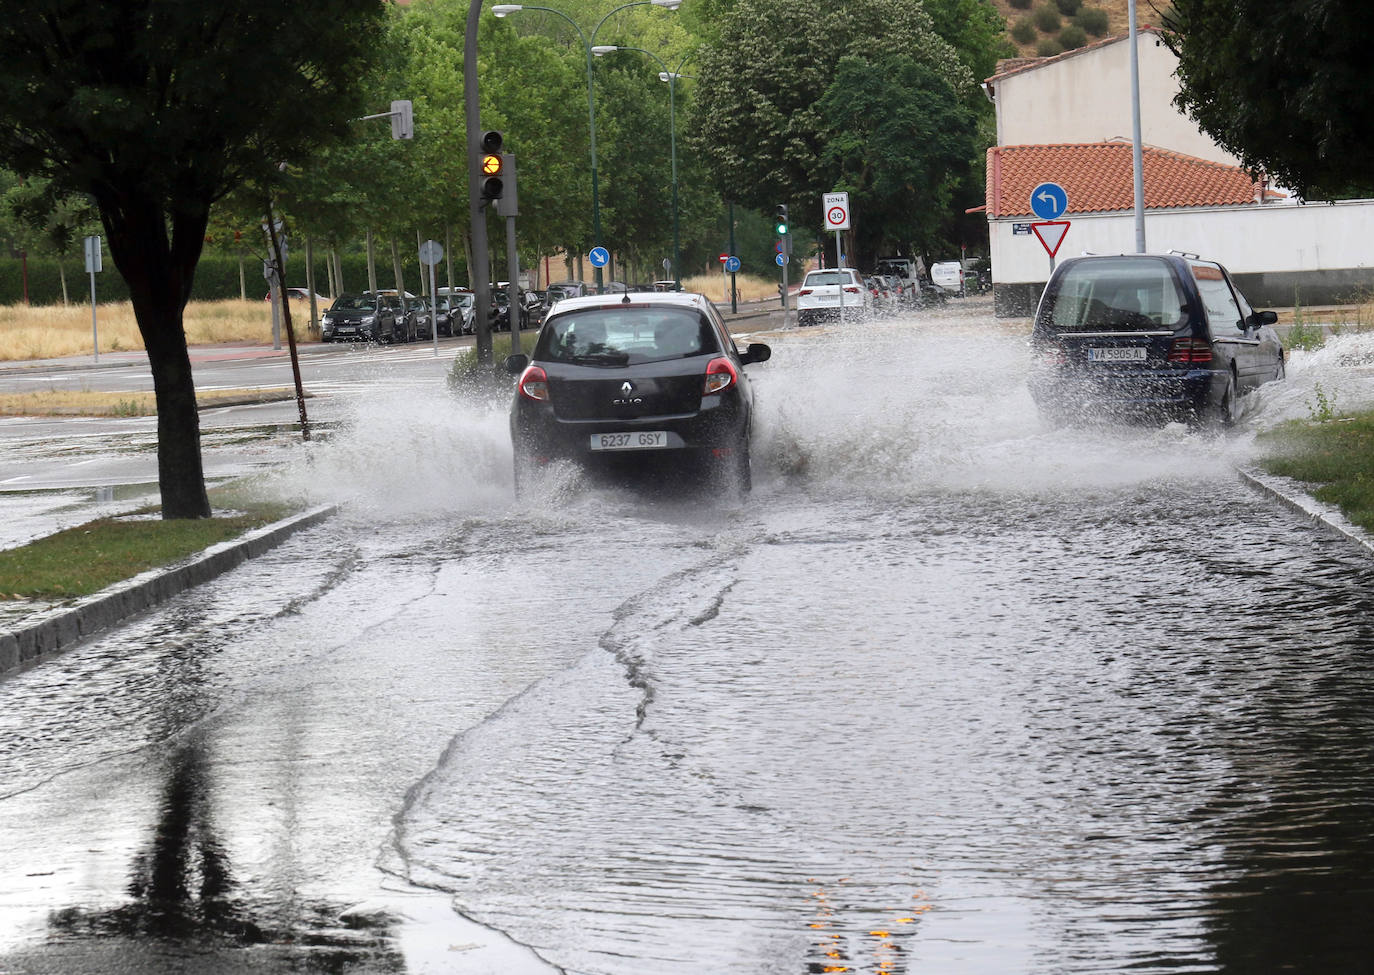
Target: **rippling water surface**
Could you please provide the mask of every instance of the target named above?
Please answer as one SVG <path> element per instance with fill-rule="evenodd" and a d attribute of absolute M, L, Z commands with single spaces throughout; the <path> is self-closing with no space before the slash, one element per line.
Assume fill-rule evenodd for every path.
<path fill-rule="evenodd" d="M 1365 920 L 1374 908 L 1374 715 L 1373 578 L 1367 559 L 1246 489 L 1233 471 L 1252 456 L 1254 432 L 1316 409 L 1322 396 L 1350 407 L 1372 398 L 1362 371 L 1374 354 L 1356 335 L 1315 356 L 1293 355 L 1287 383 L 1252 396 L 1240 431 L 1227 436 L 1175 427 L 1044 428 L 1025 390 L 1026 348 L 1019 334 L 952 310 L 934 319 L 773 338 L 774 360 L 753 370 L 759 403 L 756 491 L 745 504 L 583 483 L 574 471 L 556 470 L 519 508 L 512 505 L 503 407 L 381 396 L 272 489 L 345 504 L 344 518 L 244 575 L 290 591 L 237 597 L 223 583 L 195 621 L 165 617 L 137 631 L 138 651 L 112 641 L 27 682 L 72 707 L 7 706 L 0 728 L 29 731 L 29 746 L 0 752 L 4 781 L 41 793 L 52 775 L 190 733 L 241 743 L 286 700 L 308 729 L 312 789 L 344 805 L 318 818 L 341 829 L 359 794 L 371 796 L 367 857 L 398 878 L 449 894 L 457 911 L 531 948 L 554 970 L 602 975 L 717 972 L 996 973 L 1365 971 L 1374 950 Z M 297 864 L 320 885 L 340 853 L 328 845 Z"/>

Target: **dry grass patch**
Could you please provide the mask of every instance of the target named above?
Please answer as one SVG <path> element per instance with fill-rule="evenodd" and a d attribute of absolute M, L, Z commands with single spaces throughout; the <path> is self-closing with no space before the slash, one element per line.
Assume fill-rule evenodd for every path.
<path fill-rule="evenodd" d="M 112 392 L 51 390 L 19 394 L 0 395 L 0 415 L 17 416 L 72 415 L 79 416 L 115 416 L 128 417 L 157 415 L 153 392 Z M 292 398 L 295 392 L 289 388 L 203 391 L 197 394 L 198 405 L 202 408 L 242 401 L 262 402 Z"/>
<path fill-rule="evenodd" d="M 771 279 L 749 275 L 736 274 L 736 285 L 739 301 L 747 301 L 778 297 L 778 287 L 781 279 Z M 685 291 L 703 294 L 718 304 L 722 302 L 728 303 L 727 291 L 728 275 L 715 275 L 709 274 L 683 278 L 682 285 Z"/>
<path fill-rule="evenodd" d="M 89 305 L 53 306 L 17 305 L 0 306 L 0 361 L 23 361 L 93 353 L 91 310 Z M 231 300 L 189 303 L 184 311 L 184 327 L 189 345 L 219 344 L 237 342 L 269 344 L 272 339 L 270 303 L 263 301 Z M 137 350 L 145 348 L 129 302 L 98 304 L 96 328 L 102 352 Z M 293 304 L 292 317 L 298 339 L 304 337 L 309 308 Z"/>

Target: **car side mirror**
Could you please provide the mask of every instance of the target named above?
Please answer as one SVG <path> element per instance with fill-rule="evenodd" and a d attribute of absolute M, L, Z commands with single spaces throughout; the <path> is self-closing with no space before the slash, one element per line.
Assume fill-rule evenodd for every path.
<path fill-rule="evenodd" d="M 759 343 L 750 343 L 740 358 L 742 364 L 765 362 L 771 358 L 771 347 L 765 344 Z"/>
<path fill-rule="evenodd" d="M 1271 310 L 1253 312 L 1247 321 L 1248 325 L 1253 326 L 1275 325 L 1278 319 L 1277 313 Z"/>
<path fill-rule="evenodd" d="M 528 366 L 530 362 L 529 356 L 522 354 L 516 354 L 507 357 L 504 362 L 504 366 L 507 373 L 513 376 L 520 376 Z"/>

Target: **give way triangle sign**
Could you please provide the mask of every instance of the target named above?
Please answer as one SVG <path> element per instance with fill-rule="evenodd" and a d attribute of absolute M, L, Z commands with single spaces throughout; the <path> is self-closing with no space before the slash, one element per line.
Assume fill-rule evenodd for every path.
<path fill-rule="evenodd" d="M 1031 223 L 1031 228 L 1051 258 L 1055 257 L 1070 226 L 1070 221 L 1048 221 L 1044 222 Z"/>

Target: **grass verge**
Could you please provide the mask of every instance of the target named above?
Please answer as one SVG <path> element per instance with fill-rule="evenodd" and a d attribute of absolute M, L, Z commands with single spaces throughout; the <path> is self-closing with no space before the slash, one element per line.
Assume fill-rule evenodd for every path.
<path fill-rule="evenodd" d="M 1337 417 L 1321 422 L 1292 421 L 1262 435 L 1258 441 L 1264 453 L 1258 464 L 1269 473 L 1294 479 L 1312 485 L 1311 495 L 1321 501 L 1338 507 L 1351 522 L 1374 533 L 1374 411 Z"/>
<path fill-rule="evenodd" d="M 192 520 L 162 520 L 150 511 L 135 516 L 103 518 L 56 533 L 14 549 L 0 551 L 0 599 L 65 599 L 85 597 L 153 568 L 171 565 L 213 546 L 288 516 L 292 509 L 280 503 L 251 502 L 224 516 Z"/>
<path fill-rule="evenodd" d="M 0 395 L 0 416 L 41 416 L 54 415 L 135 417 L 157 415 L 156 402 L 153 392 L 116 392 L 56 390 Z M 264 402 L 295 398 L 294 390 L 286 387 L 263 389 L 231 389 L 197 392 L 197 405 L 201 409 L 243 402 Z"/>

